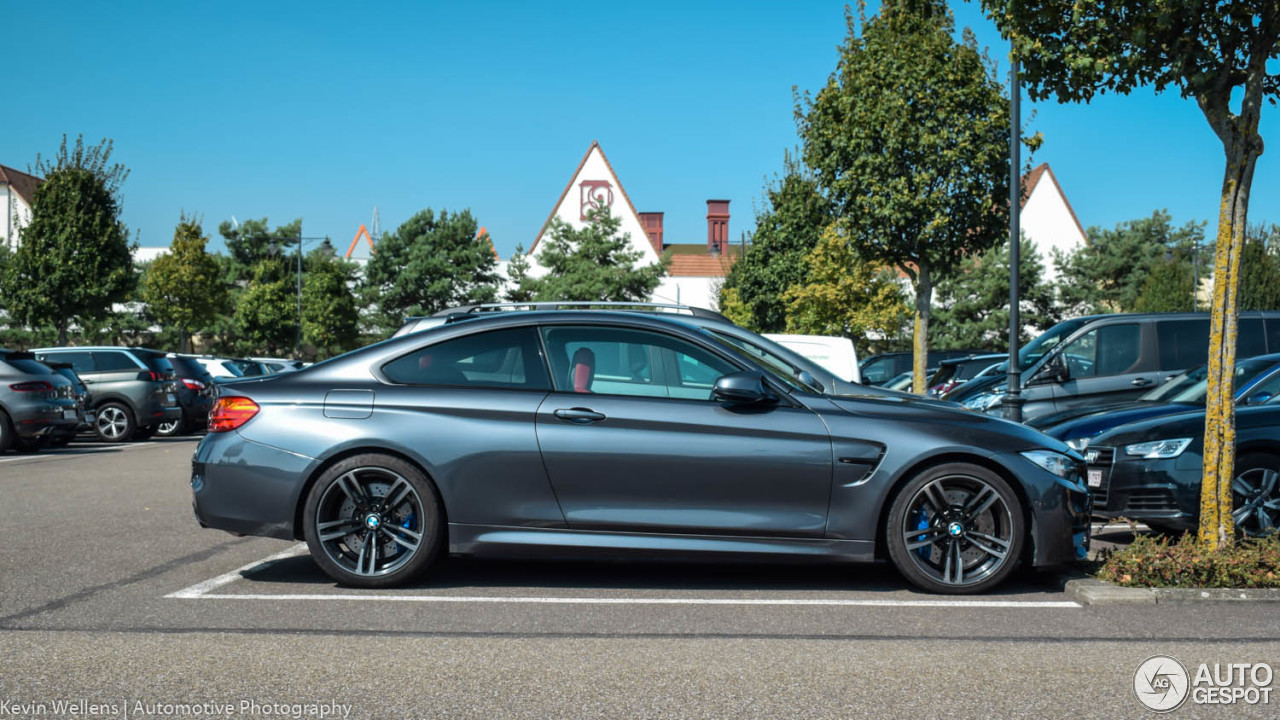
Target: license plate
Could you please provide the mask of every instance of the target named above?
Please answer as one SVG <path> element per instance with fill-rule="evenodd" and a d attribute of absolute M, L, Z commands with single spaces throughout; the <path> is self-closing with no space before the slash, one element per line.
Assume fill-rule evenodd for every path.
<path fill-rule="evenodd" d="M 1087 477 L 1087 482 L 1089 487 L 1100 487 L 1102 483 L 1102 470 L 1088 470 Z"/>
<path fill-rule="evenodd" d="M 170 393 L 166 395 L 166 399 L 167 403 L 171 405 L 176 403 L 176 399 L 174 394 Z"/>
<path fill-rule="evenodd" d="M 78 419 L 78 412 L 73 409 L 64 409 L 62 414 L 64 419 L 72 420 Z"/>

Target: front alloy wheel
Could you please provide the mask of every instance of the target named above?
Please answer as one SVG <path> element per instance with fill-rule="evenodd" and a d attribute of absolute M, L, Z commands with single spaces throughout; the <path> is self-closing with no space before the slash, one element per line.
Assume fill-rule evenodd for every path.
<path fill-rule="evenodd" d="M 433 488 L 418 469 L 398 458 L 376 455 L 351 457 L 329 469 L 313 487 L 306 506 L 304 531 L 312 556 L 324 571 L 340 584 L 357 587 L 387 587 L 401 584 L 420 572 L 433 560 L 439 545 L 440 526 L 438 505 Z"/>
<path fill-rule="evenodd" d="M 1021 553 L 1024 521 L 1021 507 L 1007 482 L 985 468 L 962 463 L 953 463 L 928 470 L 910 481 L 894 501 L 886 531 L 890 557 L 901 573 L 916 586 L 929 591 L 954 594 L 983 592 L 1001 582 L 1016 567 Z"/>
<path fill-rule="evenodd" d="M 1248 537 L 1258 537 L 1275 532 L 1280 528 L 1280 459 L 1265 455 L 1244 455 L 1238 462 L 1237 477 L 1232 481 L 1233 508 L 1232 517 L 1239 531 Z"/>

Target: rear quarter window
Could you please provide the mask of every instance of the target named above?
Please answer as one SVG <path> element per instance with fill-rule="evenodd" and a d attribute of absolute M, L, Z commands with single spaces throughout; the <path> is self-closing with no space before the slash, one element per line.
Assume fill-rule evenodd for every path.
<path fill-rule="evenodd" d="M 135 361 L 125 353 L 114 351 L 93 351 L 94 369 L 99 372 L 115 372 L 135 370 L 140 369 Z"/>
<path fill-rule="evenodd" d="M 388 380 L 398 384 L 431 386 L 551 390 L 551 384 L 542 360 L 535 331 L 529 327 L 478 333 L 443 341 L 413 351 L 382 366 L 382 372 Z"/>
<path fill-rule="evenodd" d="M 1206 363 L 1208 354 L 1209 319 L 1181 320 L 1158 321 L 1156 330 L 1159 353 L 1159 370 L 1164 371 L 1178 371 Z"/>

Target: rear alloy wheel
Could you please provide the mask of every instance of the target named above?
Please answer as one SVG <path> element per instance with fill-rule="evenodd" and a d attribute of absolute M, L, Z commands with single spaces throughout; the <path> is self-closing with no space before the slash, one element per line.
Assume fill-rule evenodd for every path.
<path fill-rule="evenodd" d="M 937 593 L 962 594 L 983 592 L 1002 582 L 1018 564 L 1024 540 L 1023 512 L 1014 492 L 1003 478 L 982 467 L 965 463 L 951 463 L 927 470 L 910 481 L 897 496 L 891 508 L 886 528 L 886 541 L 891 560 L 908 581 L 920 588 Z"/>
<path fill-rule="evenodd" d="M 168 420 L 157 425 L 155 433 L 160 436 L 165 437 L 170 437 L 183 434 L 184 428 L 184 422 L 180 419 L 175 420 Z"/>
<path fill-rule="evenodd" d="M 120 403 L 114 402 L 108 402 L 98 408 L 94 429 L 99 439 L 108 442 L 124 442 L 132 438 L 135 430 L 135 423 L 133 415 L 129 408 Z"/>
<path fill-rule="evenodd" d="M 382 455 L 370 454 L 348 458 L 326 471 L 310 490 L 304 514 L 304 533 L 312 556 L 324 572 L 343 586 L 378 588 L 400 585 L 422 572 L 434 559 L 440 548 L 442 532 L 440 507 L 434 488 L 416 467 L 400 459 Z"/>
<path fill-rule="evenodd" d="M 1260 537 L 1277 531 L 1280 527 L 1280 458 L 1263 454 L 1246 454 L 1237 461 L 1236 476 L 1232 483 L 1233 508 L 1232 517 L 1239 531 L 1248 537 Z"/>

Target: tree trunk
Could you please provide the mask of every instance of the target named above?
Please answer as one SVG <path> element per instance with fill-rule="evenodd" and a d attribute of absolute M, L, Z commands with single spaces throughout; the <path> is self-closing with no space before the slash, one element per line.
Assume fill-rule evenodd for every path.
<path fill-rule="evenodd" d="M 1231 544 L 1234 538 L 1231 487 L 1235 454 L 1234 399 L 1233 379 L 1237 345 L 1238 289 L 1248 203 L 1255 164 L 1261 151 L 1260 143 L 1255 143 L 1256 129 L 1255 125 L 1231 138 L 1223 137 L 1227 163 L 1222 189 L 1214 264 L 1214 290 L 1210 305 L 1211 319 L 1208 359 L 1208 379 L 1199 529 L 1199 539 L 1213 549 Z"/>
<path fill-rule="evenodd" d="M 60 346 L 66 346 L 68 343 L 68 329 L 66 324 L 59 324 L 57 327 L 57 344 Z"/>
<path fill-rule="evenodd" d="M 916 310 L 913 341 L 913 391 L 917 394 L 923 395 L 927 392 L 925 372 L 927 368 L 927 357 L 928 347 L 927 336 L 930 312 L 932 289 L 932 282 L 928 266 L 922 263 L 917 269 L 916 284 Z"/>
<path fill-rule="evenodd" d="M 190 352 L 190 333 L 184 328 L 180 330 L 181 334 L 180 352 L 185 354 Z"/>

